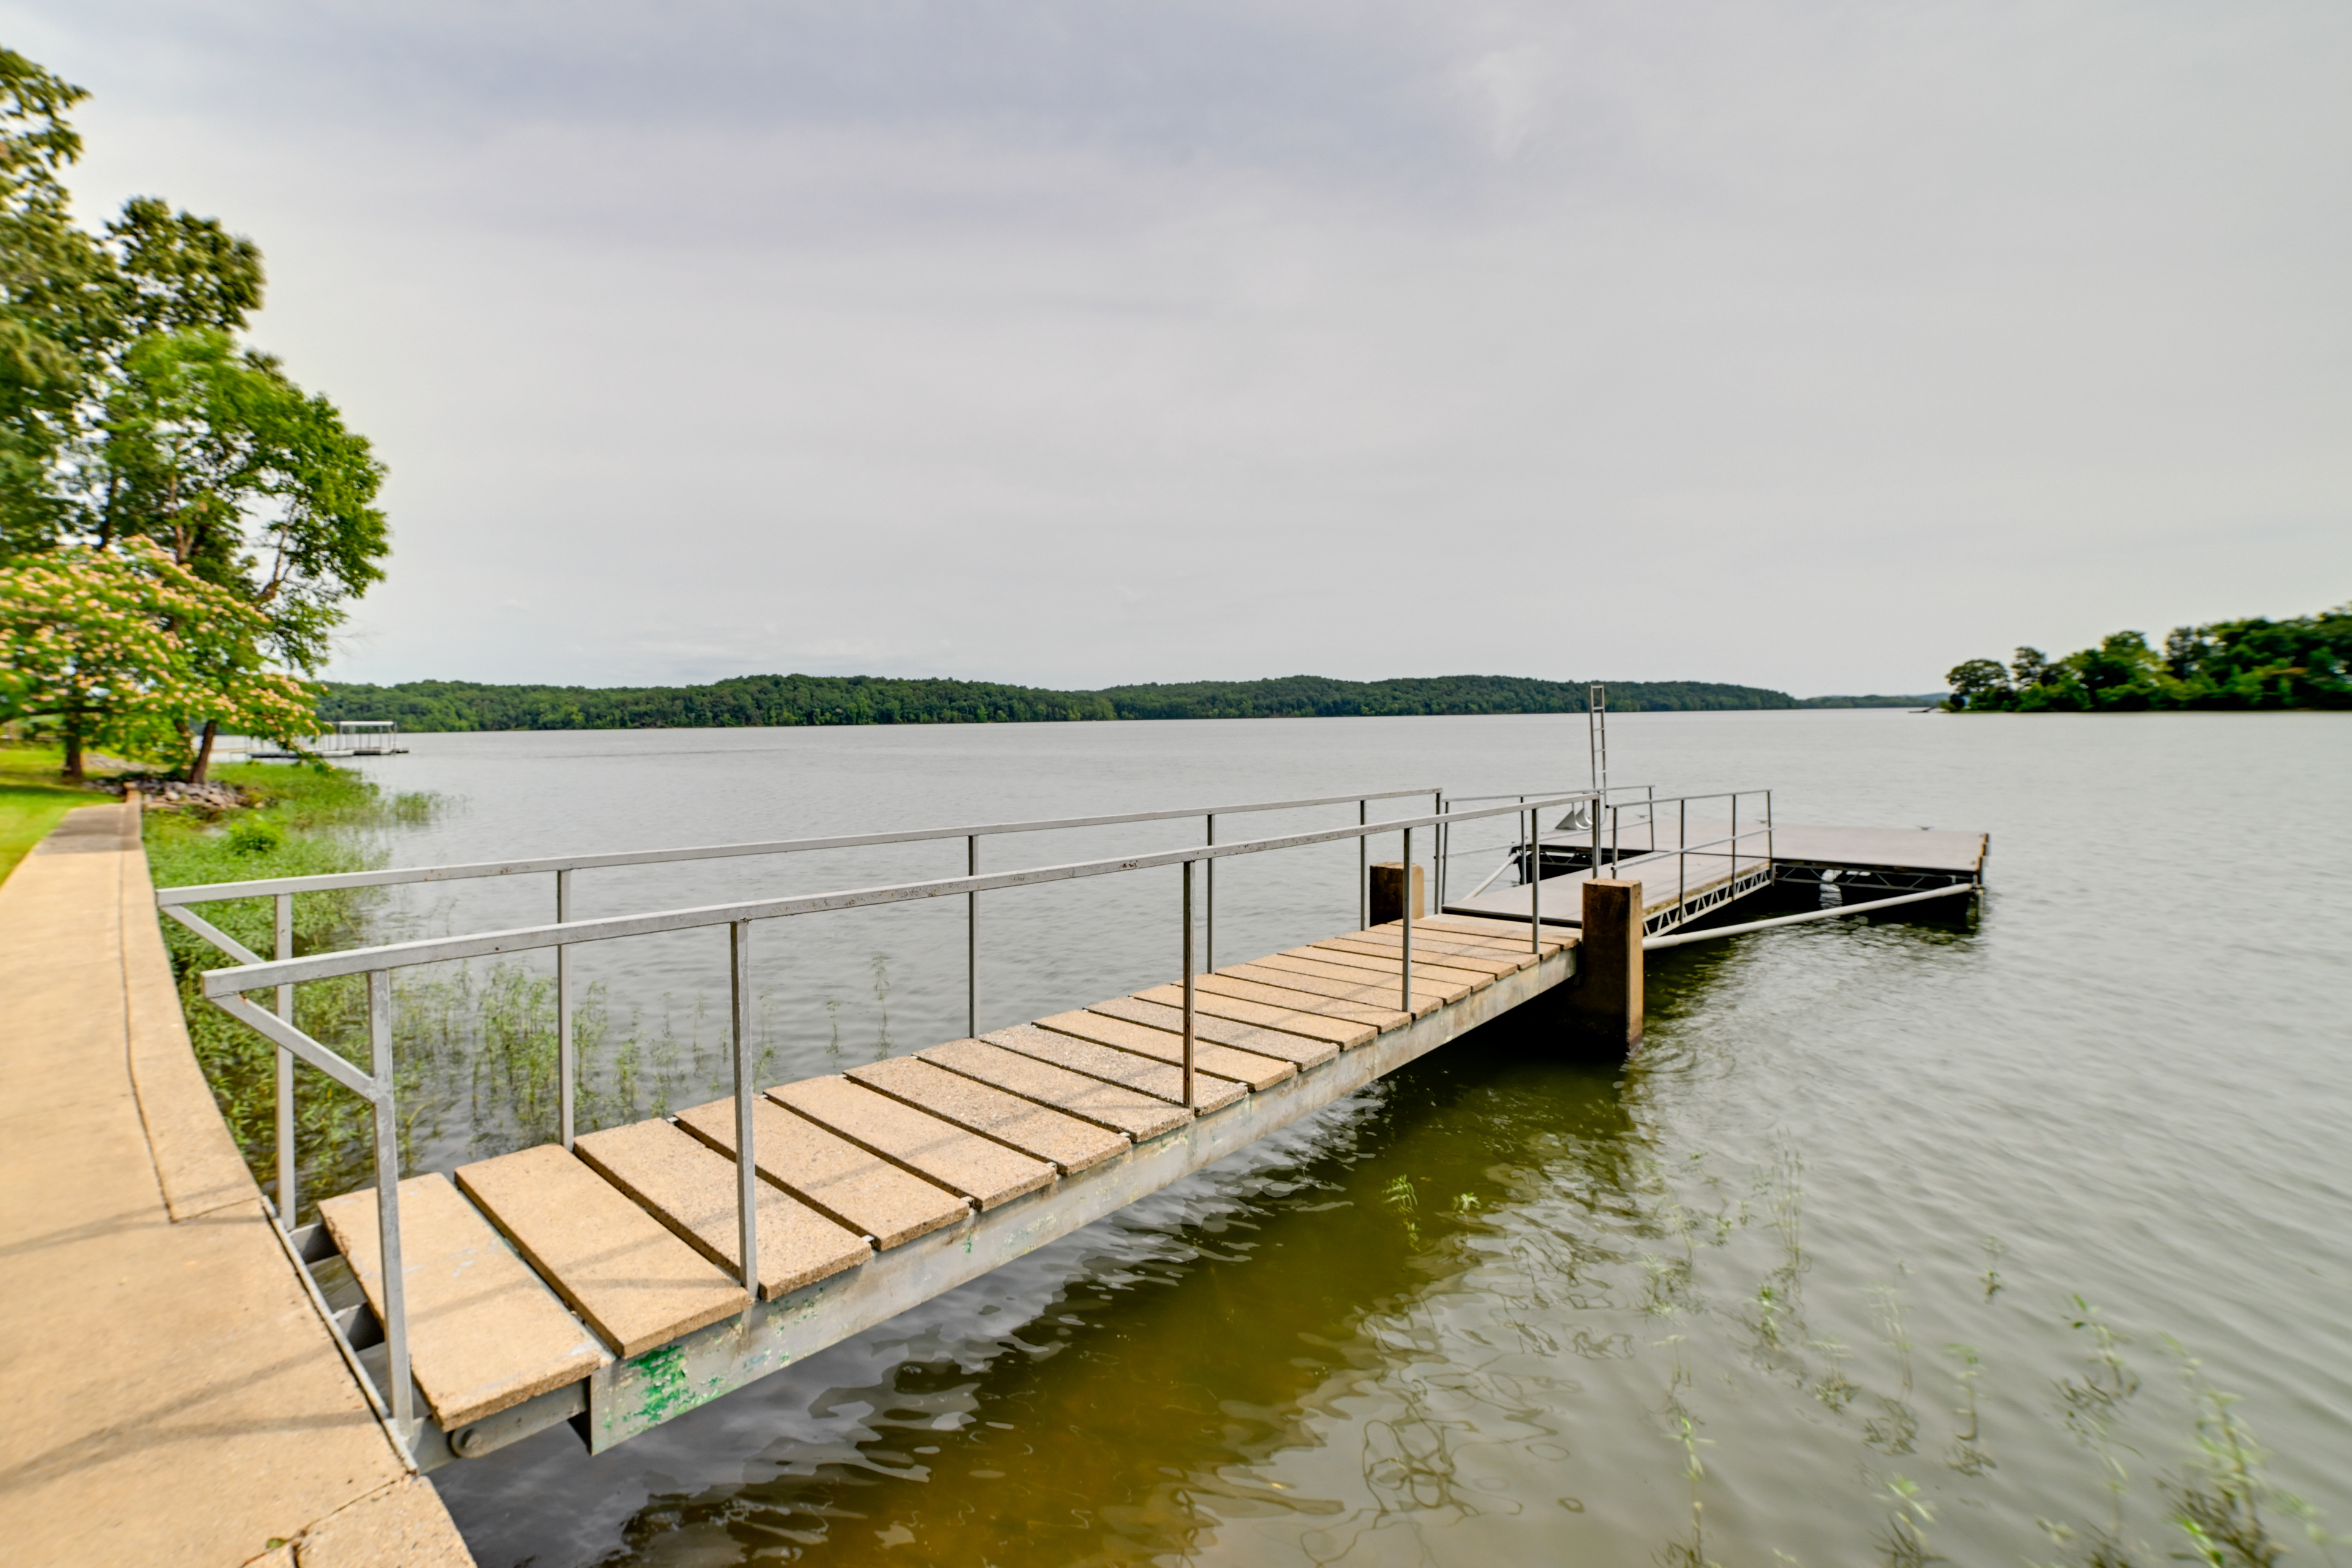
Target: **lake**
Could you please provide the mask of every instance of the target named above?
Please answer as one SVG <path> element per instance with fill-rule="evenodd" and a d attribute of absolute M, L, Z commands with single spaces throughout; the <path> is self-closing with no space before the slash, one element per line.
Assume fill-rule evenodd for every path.
<path fill-rule="evenodd" d="M 1506 1020 L 1221 1166 L 884 1326 L 592 1460 L 564 1428 L 433 1477 L 483 1564 L 818 1563 L 1378 1564 L 2086 1563 L 2110 1535 L 2121 1560 L 2152 1564 L 2189 1547 L 2172 1513 L 2241 1527 L 2251 1506 L 2276 1541 L 2352 1529 L 2352 1096 L 2345 945 L 2352 922 L 2352 715 L 1968 716 L 1835 711 L 1614 715 L 1612 779 L 1670 791 L 1771 787 L 1784 821 L 1989 830 L 1989 893 L 1970 916 L 1820 921 L 1653 954 L 1647 1040 L 1631 1063 L 1591 1063 Z M 436 792 L 443 808 L 387 843 L 395 864 L 677 845 L 1424 786 L 1459 795 L 1582 785 L 1583 718 L 1521 717 L 427 736 L 365 768 L 390 789 Z M 756 933 L 761 1047 L 779 1080 L 923 1047 L 964 1032 L 963 911 L 946 901 L 768 923 Z M 1174 870 L 984 896 L 981 1027 L 996 1027 L 1173 977 L 1178 959 Z M 604 1120 L 698 1102 L 723 1089 L 724 935 L 704 931 L 582 951 L 600 1042 L 588 1089 Z M 961 842 L 580 875 L 582 914 L 961 872 Z M 1352 926 L 1354 849 L 1346 845 L 1230 863 L 1219 872 L 1217 952 L 1228 963 Z M 551 878 L 438 888 L 378 911 L 385 936 L 551 919 Z M 443 1168 L 528 1133 L 494 1077 L 446 1081 L 419 1154 Z M 990 869 L 1198 841 L 1196 821 L 983 841 Z M 529 990 L 544 968 L 409 976 L 417 1016 Z M 1266 834 L 1351 819 L 1329 809 L 1241 820 Z M 1463 832 L 1453 887 L 1486 874 Z"/>

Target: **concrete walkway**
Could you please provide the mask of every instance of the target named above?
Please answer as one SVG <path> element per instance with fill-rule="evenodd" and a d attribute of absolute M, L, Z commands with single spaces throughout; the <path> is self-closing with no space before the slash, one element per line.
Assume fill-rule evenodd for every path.
<path fill-rule="evenodd" d="M 136 805 L 77 809 L 0 886 L 0 1554 L 11 1563 L 292 1568 L 471 1568 L 472 1561 L 430 1485 L 412 1475 L 372 1415 L 269 1228 L 266 1208 L 221 1120 L 190 1048 L 154 913 Z"/>

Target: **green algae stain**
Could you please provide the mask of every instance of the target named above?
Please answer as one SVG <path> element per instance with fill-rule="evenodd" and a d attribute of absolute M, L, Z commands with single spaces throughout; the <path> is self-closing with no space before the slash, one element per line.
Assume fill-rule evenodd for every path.
<path fill-rule="evenodd" d="M 636 1418 L 649 1427 L 707 1401 L 713 1394 L 691 1388 L 687 1375 L 683 1347 L 676 1343 L 651 1350 L 629 1363 L 632 1371 L 643 1381 L 644 1392 Z"/>

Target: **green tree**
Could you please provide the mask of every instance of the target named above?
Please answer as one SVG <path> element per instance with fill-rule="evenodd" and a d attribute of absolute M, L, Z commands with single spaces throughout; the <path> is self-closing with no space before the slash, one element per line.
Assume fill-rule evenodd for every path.
<path fill-rule="evenodd" d="M 78 782 L 83 776 L 85 747 L 95 744 L 132 756 L 186 763 L 191 729 L 227 722 L 245 731 L 291 743 L 310 731 L 316 696 L 291 677 L 268 668 L 259 652 L 268 619 L 236 592 L 202 580 L 150 541 L 135 540 L 114 551 L 68 545 L 0 570 L 0 718 L 55 728 L 64 739 L 66 777 Z"/>
<path fill-rule="evenodd" d="M 263 259 L 253 242 L 151 196 L 133 198 L 97 237 L 71 225 L 61 173 L 81 148 L 64 115 L 86 95 L 17 55 L 0 50 L 0 563 L 80 543 L 106 550 L 143 537 L 164 547 L 178 565 L 240 597 L 262 616 L 253 648 L 306 674 L 320 668 L 345 604 L 382 578 L 389 531 L 376 502 L 384 469 L 329 400 L 297 387 L 277 360 L 236 342 L 263 294 Z M 208 721 L 191 761 L 194 777 L 205 776 L 218 723 Z"/>
<path fill-rule="evenodd" d="M 2053 661 L 2032 647 L 2016 648 L 2008 697 L 1999 695 L 2000 668 L 1989 660 L 1972 660 L 1953 670 L 1954 710 L 2080 711 L 2193 708 L 2223 709 L 2352 708 L 2352 603 L 2311 615 L 2275 621 L 2262 617 L 2173 628 L 2158 654 L 2141 632 L 2126 630 L 2108 635 L 2096 646 Z"/>
<path fill-rule="evenodd" d="M 1950 693 L 1945 705 L 1951 711 L 1985 711 L 2003 710 L 2013 703 L 2015 693 L 2008 681 L 2008 673 L 1997 660 L 1979 658 L 1963 662 L 1948 672 L 1946 679 Z"/>
<path fill-rule="evenodd" d="M 2116 710 L 2144 710 L 2161 703 L 2169 707 L 2171 679 L 2140 631 L 2119 631 L 2103 638 L 2098 647 L 2070 656 L 2067 662 L 2094 709 Z"/>
<path fill-rule="evenodd" d="M 68 507 L 54 483 L 58 466 L 74 440 L 101 335 L 110 258 L 98 241 L 73 224 L 61 171 L 79 156 L 82 143 L 65 116 L 87 94 L 12 50 L 0 49 L 0 561 L 58 543 Z"/>

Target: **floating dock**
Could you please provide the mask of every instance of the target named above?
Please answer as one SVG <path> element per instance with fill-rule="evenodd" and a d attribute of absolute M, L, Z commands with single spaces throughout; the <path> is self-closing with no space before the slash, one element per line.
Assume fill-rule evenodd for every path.
<path fill-rule="evenodd" d="M 280 1047 L 280 1128 L 290 1127 L 292 1068 L 299 1060 L 373 1102 L 380 1170 L 392 1163 L 391 971 L 398 966 L 551 948 L 558 973 L 563 1136 L 556 1142 L 331 1198 L 287 1237 L 385 1427 L 421 1469 L 479 1456 L 566 1420 L 604 1450 L 927 1300 L 1160 1190 L 1503 1015 L 1562 991 L 1559 1022 L 1622 1052 L 1639 1039 L 1644 949 L 1698 939 L 1688 927 L 1780 882 L 1803 884 L 1818 907 L 1757 924 L 1832 916 L 1972 891 L 1979 885 L 1988 841 L 1982 834 L 1801 827 L 1740 820 L 1742 796 L 1644 799 L 1631 816 L 1596 791 L 1450 811 L 1435 791 L 164 889 L 161 905 L 240 961 L 205 976 L 205 994 Z M 751 1080 L 751 931 L 758 921 L 839 910 L 962 896 L 976 956 L 980 895 L 1001 888 L 1176 867 L 1183 868 L 1182 965 L 1171 982 L 844 1072 L 773 1085 Z M 568 949 L 583 942 L 726 927 L 733 959 L 736 1093 L 673 1116 L 573 1135 Z M 588 920 L 571 919 L 571 878 L 604 867 L 964 837 L 971 874 L 915 884 Z M 1358 924 L 1331 937 L 1194 973 L 1194 869 L 1216 859 L 1352 839 L 1358 844 Z M 293 958 L 289 900 L 302 890 L 554 873 L 554 924 Z M 1186 816 L 1208 817 L 1206 842 L 1194 849 L 979 874 L 983 836 Z M 374 1045 L 364 1070 L 290 1025 L 292 986 L 308 980 L 364 974 Z M 1453 832 L 1474 823 L 1517 823 L 1517 841 L 1481 888 L 1423 916 L 1412 835 L 1422 831 L 1442 883 Z M 1216 843 L 1216 818 L 1247 811 L 1354 804 L 1355 826 L 1243 842 Z M 232 897 L 278 900 L 279 954 L 264 960 L 209 926 L 194 906 Z M 1371 801 L 1428 794 L 1436 809 L 1372 823 Z M 1401 835 L 1399 864 L 1369 865 L 1369 839 Z M 278 1013 L 264 1012 L 248 995 L 276 989 Z"/>
<path fill-rule="evenodd" d="M 1599 872 L 1609 878 L 1641 881 L 1644 889 L 1644 935 L 1656 936 L 1687 926 L 1734 900 L 1772 886 L 1821 889 L 1834 904 L 1979 883 L 1990 844 L 1986 834 L 1947 830 L 1748 824 L 1723 817 L 1697 818 L 1653 811 L 1602 835 L 1598 845 L 1587 826 L 1556 828 L 1538 834 L 1539 879 L 1527 880 L 1528 852 L 1522 843 L 1505 869 L 1521 879 L 1517 886 L 1486 889 L 1446 903 L 1446 913 L 1527 921 L 1532 909 L 1542 922 L 1575 926 L 1581 921 L 1580 884 Z"/>

